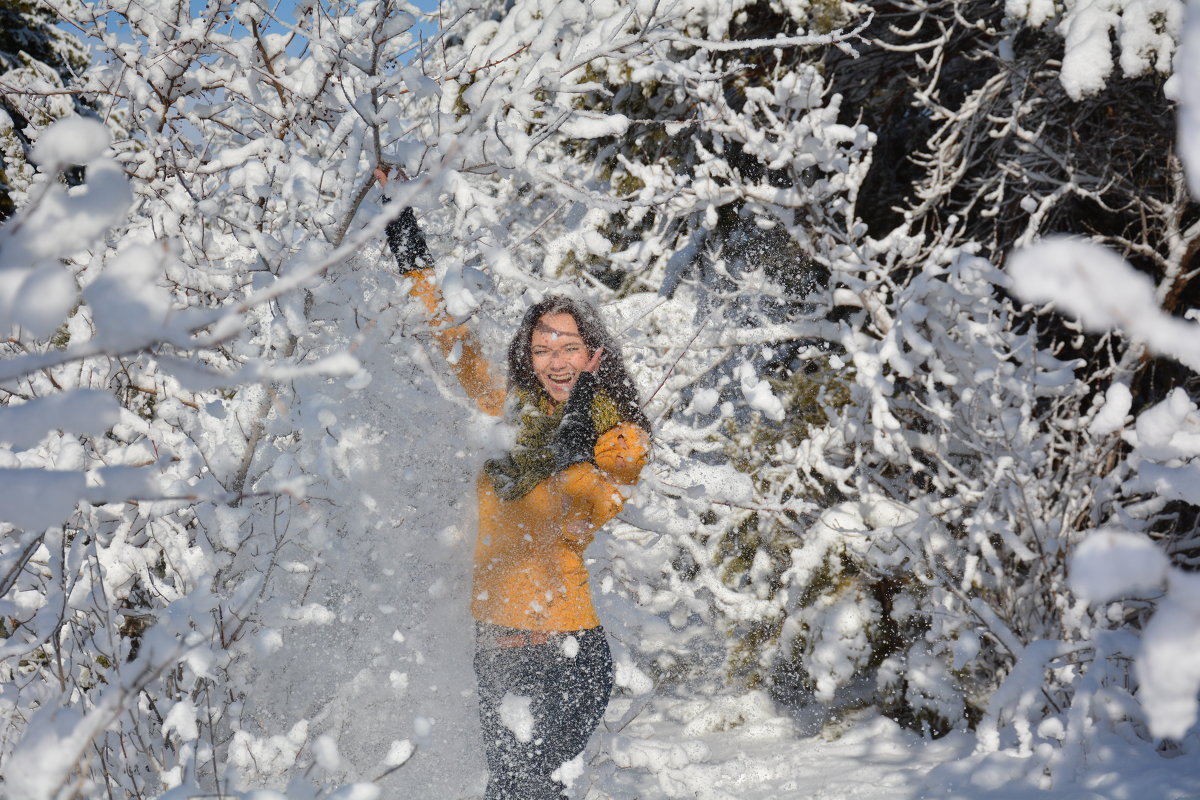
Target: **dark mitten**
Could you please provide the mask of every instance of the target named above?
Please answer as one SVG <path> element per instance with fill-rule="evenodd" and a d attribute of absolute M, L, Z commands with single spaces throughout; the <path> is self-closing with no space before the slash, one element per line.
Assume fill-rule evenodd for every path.
<path fill-rule="evenodd" d="M 555 472 L 565 469 L 570 465 L 593 460 L 597 434 L 592 417 L 592 408 L 596 387 L 596 377 L 591 373 L 581 371 L 566 402 L 563 419 L 556 432 L 550 447 L 555 456 Z"/>
<path fill-rule="evenodd" d="M 387 241 L 396 259 L 399 273 L 404 274 L 416 270 L 428 268 L 434 264 L 424 236 L 417 224 L 415 216 L 411 207 L 406 207 L 397 218 L 389 222 L 386 228 Z"/>

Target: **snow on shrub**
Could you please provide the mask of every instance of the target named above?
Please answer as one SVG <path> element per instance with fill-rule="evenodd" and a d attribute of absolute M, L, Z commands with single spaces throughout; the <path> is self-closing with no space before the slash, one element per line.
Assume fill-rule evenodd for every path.
<path fill-rule="evenodd" d="M 1143 534 L 1109 528 L 1092 534 L 1073 554 L 1071 585 L 1083 598 L 1099 604 L 1127 595 L 1166 593 L 1144 631 L 1137 666 L 1141 700 L 1154 736 L 1181 738 L 1196 723 L 1200 668 L 1196 647 L 1200 639 L 1200 580 L 1171 565 L 1167 555 Z M 1060 240 L 1035 244 L 1015 256 L 1011 274 L 1015 290 L 1032 300 L 1057 302 L 1094 328 L 1116 328 L 1144 346 L 1196 368 L 1195 352 L 1200 326 L 1167 315 L 1159 306 L 1150 282 L 1115 254 L 1082 242 Z M 1131 449 L 1128 461 L 1134 473 L 1129 484 L 1150 493 L 1152 504 L 1174 499 L 1200 504 L 1200 492 L 1196 492 L 1196 460 L 1200 453 L 1200 412 L 1182 389 L 1176 389 L 1162 402 L 1139 413 L 1128 439 Z"/>

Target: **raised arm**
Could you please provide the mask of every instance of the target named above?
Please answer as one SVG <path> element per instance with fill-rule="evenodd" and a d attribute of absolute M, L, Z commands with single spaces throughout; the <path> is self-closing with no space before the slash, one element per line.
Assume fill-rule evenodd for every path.
<path fill-rule="evenodd" d="M 411 295 L 422 302 L 430 319 L 433 337 L 448 360 L 461 386 L 482 411 L 491 415 L 501 415 L 505 397 L 505 386 L 494 375 L 476 339 L 465 325 L 454 325 L 451 317 L 444 309 L 440 292 L 432 278 L 433 259 L 411 208 L 407 206 L 386 228 L 387 242 L 396 260 L 398 272 L 412 279 Z M 387 181 L 387 174 L 377 168 L 374 172 L 382 187 Z"/>

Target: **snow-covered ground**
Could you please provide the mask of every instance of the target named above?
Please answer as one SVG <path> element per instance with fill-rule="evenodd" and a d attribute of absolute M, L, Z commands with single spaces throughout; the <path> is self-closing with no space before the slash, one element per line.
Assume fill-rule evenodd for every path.
<path fill-rule="evenodd" d="M 576 800 L 657 800 L 661 798 L 694 798 L 698 800 L 769 800 L 791 798 L 810 800 L 915 800 L 927 798 L 953 798 L 959 800 L 1184 800 L 1200 797 L 1200 768 L 1195 759 L 1197 742 L 1165 759 L 1117 739 L 1098 749 L 1074 781 L 1054 786 L 1042 785 L 1046 779 L 1029 772 L 1029 760 L 1009 751 L 977 756 L 973 735 L 959 732 L 932 742 L 865 708 L 833 718 L 812 707 L 793 714 L 782 713 L 760 693 L 712 698 L 655 698 L 649 702 L 617 698 L 584 757 L 587 762 L 570 791 Z M 460 760 L 450 774 L 440 775 L 439 790 L 458 790 L 471 800 L 482 796 L 485 777 L 481 754 L 456 748 Z M 384 798 L 403 790 L 406 796 L 432 797 L 403 778 L 404 770 L 422 771 L 422 757 L 440 761 L 436 746 L 381 783 Z"/>
<path fill-rule="evenodd" d="M 588 797 L 656 798 L 701 798 L 751 800 L 788 797 L 865 799 L 907 797 L 936 765 L 961 756 L 964 744 L 961 739 L 928 742 L 899 729 L 893 722 L 866 711 L 851 714 L 835 724 L 820 725 L 812 714 L 793 719 L 779 714 L 761 694 L 738 697 L 660 701 L 651 704 L 622 731 L 602 734 Z"/>
<path fill-rule="evenodd" d="M 932 742 L 867 709 L 851 712 L 830 721 L 811 709 L 792 716 L 781 715 L 762 695 L 752 694 L 743 697 L 660 699 L 650 703 L 622 729 L 617 730 L 629 700 L 614 701 L 607 724 L 592 743 L 590 772 L 577 783 L 578 798 L 623 800 L 663 798 L 696 798 L 700 800 L 770 800 L 774 798 L 804 798 L 814 800 L 915 800 L 919 798 L 958 798 L 962 800 L 1002 800 L 1006 798 L 1053 798 L 1061 800 L 1179 800 L 1200 797 L 1200 765 L 1196 761 L 1196 743 L 1167 760 L 1115 739 L 1093 753 L 1092 763 L 1071 784 L 1041 787 L 1039 775 L 1029 775 L 1028 760 L 1008 752 L 976 756 L 974 736 L 960 732 Z"/>

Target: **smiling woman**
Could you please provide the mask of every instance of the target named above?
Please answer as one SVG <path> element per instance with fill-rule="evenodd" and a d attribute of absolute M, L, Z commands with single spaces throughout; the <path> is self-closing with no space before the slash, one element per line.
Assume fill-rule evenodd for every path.
<path fill-rule="evenodd" d="M 593 372 L 604 348 L 597 349 L 594 356 L 590 356 L 578 329 L 578 325 L 571 314 L 562 312 L 544 315 L 536 324 L 531 339 L 531 351 L 533 370 L 539 381 L 552 400 L 557 403 L 566 401 L 576 380 L 582 371 Z"/>
<path fill-rule="evenodd" d="M 479 526 L 475 549 L 471 609 L 477 624 L 475 668 L 479 684 L 480 715 L 489 770 L 486 800 L 543 800 L 562 797 L 562 785 L 553 774 L 582 751 L 606 709 L 613 684 L 613 660 L 592 601 L 583 553 L 598 529 L 618 513 L 648 456 L 649 425 L 615 343 L 592 306 L 566 297 L 552 296 L 528 308 L 508 348 L 508 384 L 498 383 L 469 330 L 449 324 L 431 275 L 432 258 L 410 208 L 387 226 L 388 242 L 401 273 L 412 277 L 412 295 L 423 302 L 432 319 L 434 336 L 445 353 L 458 352 L 451 365 L 464 389 L 487 414 L 507 416 L 517 430 L 515 446 L 502 457 L 487 461 L 477 483 Z"/>

